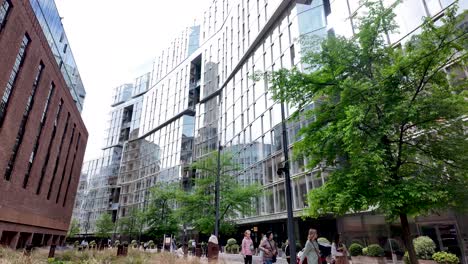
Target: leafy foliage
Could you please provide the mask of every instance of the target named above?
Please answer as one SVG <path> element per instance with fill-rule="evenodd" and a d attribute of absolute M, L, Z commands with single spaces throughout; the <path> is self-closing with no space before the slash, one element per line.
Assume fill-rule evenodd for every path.
<path fill-rule="evenodd" d="M 432 257 L 437 263 L 442 264 L 455 264 L 459 263 L 459 258 L 454 254 L 446 252 L 437 252 L 432 255 Z"/>
<path fill-rule="evenodd" d="M 372 257 L 380 257 L 384 256 L 384 250 L 380 245 L 376 244 L 372 244 L 367 247 L 367 254 L 365 255 Z"/>
<path fill-rule="evenodd" d="M 291 70 L 282 69 L 270 74 L 274 98 L 287 103 L 298 110 L 295 115 L 313 116 L 314 120 L 300 131 L 301 140 L 294 145 L 295 155 L 309 158 L 309 167 L 326 166 L 333 168 L 325 185 L 310 192 L 305 214 L 311 217 L 332 213 L 337 215 L 368 210 L 377 210 L 392 220 L 399 217 L 402 223 L 404 240 L 411 253 L 412 263 L 416 262 L 409 234 L 408 215 L 415 216 L 449 208 L 466 209 L 468 200 L 468 163 L 465 116 L 468 108 L 467 93 L 467 81 L 448 76 L 445 70 L 449 66 L 466 64 L 467 58 L 466 48 L 467 35 L 459 25 L 460 17 L 456 17 L 456 8 L 448 8 L 441 20 L 443 26 L 437 26 L 429 19 L 423 24 L 420 34 L 415 36 L 401 47 L 395 47 L 387 44 L 384 35 L 397 29 L 392 8 L 383 7 L 381 1 L 363 1 L 368 11 L 365 17 L 358 18 L 358 31 L 353 38 L 333 37 L 303 41 L 303 63 L 308 67 L 304 73 L 295 68 Z"/>
<path fill-rule="evenodd" d="M 363 254 L 363 246 L 359 244 L 355 243 L 354 243 L 350 245 L 349 250 L 351 256 L 358 256 Z"/>
<path fill-rule="evenodd" d="M 146 216 L 144 212 L 138 209 L 134 208 L 132 208 L 129 212 L 129 214 L 119 219 L 118 224 L 120 234 L 125 235 L 132 236 L 136 236 L 142 229 L 146 219 L 145 220 Z"/>
<path fill-rule="evenodd" d="M 149 206 L 145 213 L 148 227 L 146 234 L 152 237 L 162 237 L 166 234 L 175 234 L 179 227 L 179 220 L 174 210 L 176 199 L 176 195 L 179 190 L 177 185 L 164 183 L 157 183 L 151 190 L 151 196 Z"/>
<path fill-rule="evenodd" d="M 67 235 L 67 237 L 72 238 L 77 236 L 80 232 L 80 226 L 78 220 L 74 219 L 72 219 Z"/>
<path fill-rule="evenodd" d="M 191 166 L 200 174 L 194 181 L 194 186 L 190 192 L 179 192 L 177 199 L 180 205 L 178 213 L 185 223 L 190 224 L 197 230 L 204 234 L 210 234 L 213 232 L 215 223 L 215 186 L 217 171 L 217 153 L 212 153 L 196 162 Z M 230 220 L 236 217 L 238 213 L 249 213 L 252 209 L 252 199 L 262 194 L 262 188 L 258 185 L 241 185 L 233 175 L 239 170 L 238 166 L 234 163 L 230 154 L 222 154 L 220 157 L 220 166 L 221 170 L 220 175 L 220 232 L 226 234 L 232 234 L 234 231 L 234 223 Z"/>
<path fill-rule="evenodd" d="M 434 242 L 430 237 L 425 236 L 421 236 L 414 239 L 413 242 L 416 253 L 419 259 L 429 260 L 432 259 L 432 255 L 434 254 L 436 246 Z"/>
<path fill-rule="evenodd" d="M 112 222 L 112 218 L 110 214 L 106 213 L 100 215 L 98 219 L 96 221 L 96 237 L 101 238 L 105 238 L 110 237 L 110 235 L 114 228 L 114 223 Z"/>

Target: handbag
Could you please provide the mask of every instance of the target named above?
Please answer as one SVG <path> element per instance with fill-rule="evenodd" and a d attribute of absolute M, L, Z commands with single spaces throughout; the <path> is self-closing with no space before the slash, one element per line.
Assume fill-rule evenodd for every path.
<path fill-rule="evenodd" d="M 273 253 L 272 259 L 272 263 L 276 263 L 277 259 L 276 255 L 278 254 L 276 253 L 274 255 Z M 272 251 L 273 251 L 273 248 L 269 240 L 267 240 L 269 244 Z M 276 251 L 276 249 L 274 250 Z"/>

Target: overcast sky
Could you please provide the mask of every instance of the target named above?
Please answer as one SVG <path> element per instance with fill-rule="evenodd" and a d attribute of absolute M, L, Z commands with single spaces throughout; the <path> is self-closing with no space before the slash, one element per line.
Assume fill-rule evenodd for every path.
<path fill-rule="evenodd" d="M 93 159 L 99 157 L 110 106 L 112 92 L 113 88 L 122 84 L 132 82 L 134 78 L 139 76 L 151 70 L 154 58 L 185 28 L 194 24 L 194 20 L 201 21 L 201 15 L 213 0 L 182 0 L 174 1 L 152 0 L 134 0 L 130 1 L 118 0 L 56 0 L 60 15 L 76 61 L 87 93 L 82 116 L 89 132 L 89 136 L 85 160 Z"/>

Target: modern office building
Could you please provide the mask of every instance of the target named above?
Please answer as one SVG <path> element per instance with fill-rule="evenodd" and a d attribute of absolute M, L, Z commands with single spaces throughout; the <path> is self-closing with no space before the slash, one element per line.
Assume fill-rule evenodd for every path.
<path fill-rule="evenodd" d="M 86 128 L 80 115 L 85 92 L 56 8 L 53 1 L 0 0 L 0 92 L 2 96 L 0 101 L 0 244 L 16 248 L 21 248 L 28 244 L 39 245 L 59 244 L 63 242 L 69 225 L 88 136 Z"/>
<path fill-rule="evenodd" d="M 193 174 L 188 168 L 189 163 L 217 150 L 220 143 L 224 151 L 232 152 L 243 169 L 238 175 L 239 180 L 246 183 L 260 183 L 267 193 L 252 203 L 256 212 L 235 219 L 242 229 L 255 227 L 254 238 L 258 238 L 259 233 L 271 229 L 281 235 L 277 238 L 284 242 L 286 235 L 286 210 L 284 178 L 275 172 L 282 166 L 281 118 L 280 105 L 272 100 L 268 81 L 250 78 L 255 74 L 296 66 L 302 70 L 300 36 L 307 35 L 326 37 L 330 34 L 351 37 L 356 30 L 355 15 L 365 15 L 365 10 L 357 0 L 214 0 L 203 16 L 200 24 L 185 31 L 166 48 L 155 61 L 150 89 L 143 95 L 141 119 L 138 135 L 125 144 L 118 183 L 121 187 L 119 217 L 124 217 L 132 206 L 143 206 L 149 195 L 148 189 L 159 181 L 185 183 Z M 321 168 L 310 171 L 305 170 L 307 159 L 294 161 L 291 165 L 293 203 L 297 229 L 304 230 L 311 226 L 318 227 L 325 236 L 330 236 L 337 231 L 342 233 L 347 241 L 360 240 L 364 243 L 380 243 L 388 249 L 387 238 L 399 239 L 399 224 L 388 224 L 382 216 L 370 212 L 342 217 L 303 221 L 299 217 L 305 205 L 306 194 L 311 190 L 322 186 L 326 180 L 326 173 L 317 173 Z M 412 224 L 414 234 L 431 235 L 440 249 L 452 248 L 461 255 L 468 251 L 468 218 L 448 212 L 445 216 L 413 219 Z M 454 0 L 405 0 L 395 9 L 400 30 L 387 36 L 388 42 L 394 44 L 405 41 L 413 34 L 417 34 L 424 17 L 441 18 L 444 9 L 453 4 Z M 297 140 L 297 132 L 310 121 L 288 122 L 288 133 L 289 145 Z M 468 0 L 460 0 L 460 11 L 468 9 Z M 385 5 L 393 4 L 394 0 L 382 0 Z M 287 117 L 295 110 L 286 107 Z M 297 236 L 304 242 L 306 233 Z M 467 74 L 466 65 L 459 74 Z"/>
<path fill-rule="evenodd" d="M 77 197 L 74 207 L 73 217 L 79 221 L 80 225 L 80 233 L 84 235 L 95 233 L 95 222 L 101 214 L 108 213 L 112 215 L 114 221 L 116 221 L 119 204 L 119 200 L 125 200 L 121 193 L 122 186 L 118 185 L 119 171 L 121 164 L 121 160 L 127 158 L 128 154 L 123 154 L 123 149 L 129 140 L 137 138 L 139 131 L 143 100 L 143 94 L 148 90 L 150 81 L 150 72 L 135 79 L 134 83 L 124 84 L 114 89 L 113 98 L 105 135 L 103 148 L 101 157 L 94 160 L 86 161 L 83 165 Z"/>

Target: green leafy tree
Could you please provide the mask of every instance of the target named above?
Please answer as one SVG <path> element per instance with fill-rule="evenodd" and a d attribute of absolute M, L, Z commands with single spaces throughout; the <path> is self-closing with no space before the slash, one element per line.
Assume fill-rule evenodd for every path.
<path fill-rule="evenodd" d="M 95 225 L 96 227 L 96 231 L 95 233 L 96 237 L 101 238 L 109 238 L 114 228 L 114 223 L 112 222 L 112 218 L 110 214 L 106 213 L 102 213 L 96 221 Z"/>
<path fill-rule="evenodd" d="M 80 226 L 78 220 L 74 219 L 71 220 L 73 221 L 71 221 L 67 235 L 67 237 L 72 238 L 77 236 L 80 232 Z"/>
<path fill-rule="evenodd" d="M 146 234 L 152 237 L 162 238 L 166 234 L 175 234 L 179 228 L 179 219 L 176 215 L 174 210 L 176 202 L 176 194 L 179 190 L 177 185 L 164 183 L 157 183 L 151 190 L 151 194 L 148 208 L 145 212 L 147 224 Z"/>
<path fill-rule="evenodd" d="M 178 212 L 185 223 L 192 225 L 195 229 L 204 234 L 212 234 L 215 224 L 215 185 L 218 168 L 217 162 L 218 154 L 212 153 L 206 157 L 195 162 L 192 166 L 200 175 L 194 181 L 194 185 L 191 191 L 187 192 L 179 192 L 177 199 L 180 206 Z M 239 183 L 234 175 L 239 169 L 238 165 L 233 162 L 232 155 L 228 154 L 222 154 L 220 160 L 220 232 L 227 235 L 231 234 L 234 230 L 234 223 L 230 220 L 236 217 L 238 213 L 249 213 L 252 209 L 252 199 L 262 194 L 261 186 L 255 184 L 245 186 Z"/>
<path fill-rule="evenodd" d="M 310 159 L 310 168 L 323 164 L 334 169 L 329 175 L 325 185 L 310 192 L 305 215 L 312 217 L 333 213 L 338 215 L 374 209 L 386 215 L 389 220 L 400 219 L 403 231 L 403 239 L 410 253 L 411 264 L 417 263 L 408 225 L 408 216 L 416 216 L 450 208 L 464 209 L 468 200 L 467 158 L 466 122 L 467 106 L 466 93 L 467 81 L 446 72 L 446 70 L 466 65 L 467 57 L 466 51 L 467 33 L 462 29 L 454 8 L 447 9 L 441 20 L 443 26 L 437 26 L 430 20 L 426 20 L 419 33 L 402 46 L 392 46 L 385 43 L 387 33 L 397 30 L 392 9 L 383 7 L 381 1 L 365 2 L 368 12 L 365 17 L 358 18 L 358 31 L 353 38 L 335 37 L 303 41 L 303 63 L 309 67 L 306 72 L 282 69 L 269 75 L 275 99 L 285 102 L 298 109 L 295 116 L 304 115 L 314 118 L 312 122 L 300 131 L 301 140 L 294 146 L 296 156 L 304 156 Z M 312 104 L 316 106 L 311 110 L 307 110 Z"/>
<path fill-rule="evenodd" d="M 136 208 L 132 208 L 126 216 L 119 219 L 118 224 L 119 232 L 120 234 L 129 236 L 130 237 L 129 241 L 133 237 L 137 237 L 143 226 L 145 222 L 145 212 Z"/>

